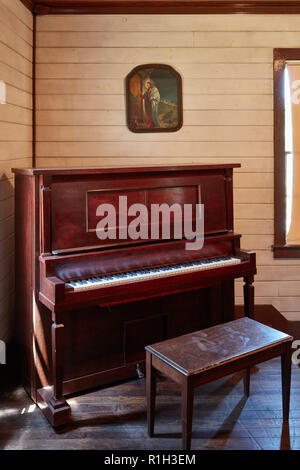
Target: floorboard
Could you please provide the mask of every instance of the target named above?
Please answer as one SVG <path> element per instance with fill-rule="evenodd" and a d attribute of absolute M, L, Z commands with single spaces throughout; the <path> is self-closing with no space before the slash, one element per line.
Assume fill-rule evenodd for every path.
<path fill-rule="evenodd" d="M 139 379 L 105 388 L 69 399 L 73 412 L 73 422 L 68 426 L 55 432 L 21 387 L 12 388 L 0 394 L 0 449 L 94 449 L 117 450 L 181 450 L 180 392 L 177 385 L 161 377 L 158 382 L 158 389 L 154 438 L 149 438 L 147 434 L 146 421 L 145 379 Z M 199 449 L 300 449 L 300 369 L 294 365 L 292 373 L 291 408 L 289 425 L 282 425 L 280 359 L 276 358 L 253 368 L 251 376 L 251 396 L 247 399 L 243 396 L 242 375 L 238 373 L 200 387 L 195 393 L 192 445 L 192 450 Z"/>

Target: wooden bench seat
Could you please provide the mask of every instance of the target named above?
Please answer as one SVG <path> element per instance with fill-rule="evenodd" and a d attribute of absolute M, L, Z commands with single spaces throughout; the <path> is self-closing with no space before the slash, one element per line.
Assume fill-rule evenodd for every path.
<path fill-rule="evenodd" d="M 245 369 L 244 382 L 244 393 L 249 396 L 250 372 L 250 367 L 280 355 L 282 368 L 282 384 L 283 418 L 286 422 L 289 416 L 290 379 L 291 373 L 291 347 L 292 337 L 249 318 L 245 317 L 240 319 L 151 345 L 146 347 L 147 375 L 147 415 L 149 436 L 153 436 L 154 426 L 154 415 L 156 388 L 156 376 L 158 371 L 172 379 L 180 385 L 182 390 L 182 413 L 183 449 L 190 449 L 191 443 L 193 405 L 194 388 L 200 385 L 243 369 Z"/>

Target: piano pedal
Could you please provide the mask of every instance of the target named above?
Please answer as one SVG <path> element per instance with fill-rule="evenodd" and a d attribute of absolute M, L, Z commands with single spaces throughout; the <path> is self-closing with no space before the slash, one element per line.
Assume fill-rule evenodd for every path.
<path fill-rule="evenodd" d="M 140 369 L 140 365 L 138 364 L 136 364 L 136 370 L 138 378 L 140 379 L 144 378 L 144 374 L 143 373 Z"/>

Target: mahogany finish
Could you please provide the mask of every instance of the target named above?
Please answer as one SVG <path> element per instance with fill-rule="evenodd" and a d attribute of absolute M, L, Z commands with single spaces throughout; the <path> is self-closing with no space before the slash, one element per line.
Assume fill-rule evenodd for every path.
<path fill-rule="evenodd" d="M 188 450 L 191 445 L 193 402 L 194 389 L 200 385 L 240 370 L 247 366 L 244 384 L 245 395 L 249 397 L 250 367 L 254 365 L 280 355 L 282 367 L 282 386 L 283 420 L 288 422 L 289 414 L 290 384 L 291 372 L 291 345 L 293 340 L 291 336 L 269 327 L 247 317 L 245 317 L 225 324 L 216 326 L 151 345 L 146 347 L 147 355 L 147 402 L 148 432 L 152 437 L 154 429 L 154 417 L 156 370 L 171 378 L 182 387 L 182 409 L 183 449 Z"/>
<path fill-rule="evenodd" d="M 230 14 L 234 13 L 265 14 L 294 14 L 300 12 L 300 4 L 299 0 L 257 0 L 246 0 L 242 2 L 235 0 L 129 0 L 20 0 L 29 10 L 38 15 L 53 14 Z"/>
<path fill-rule="evenodd" d="M 63 424 L 70 418 L 70 408 L 65 399 L 67 395 L 133 376 L 144 368 L 146 345 L 221 323 L 234 319 L 234 278 L 244 277 L 245 313 L 252 315 L 254 304 L 253 276 L 256 272 L 255 254 L 240 250 L 240 235 L 233 233 L 232 171 L 237 165 L 192 165 L 186 166 L 81 168 L 75 169 L 15 169 L 16 195 L 16 275 L 17 320 L 19 327 L 19 345 L 23 360 L 23 382 L 32 399 L 39 404 L 54 427 Z M 202 250 L 185 250 L 186 240 L 145 240 L 124 244 L 124 240 L 116 240 L 112 243 L 105 243 L 97 238 L 94 228 L 98 220 L 93 213 L 99 202 L 130 192 L 135 202 L 137 193 L 149 202 L 188 202 L 194 205 L 201 201 L 205 203 L 205 240 Z M 77 292 L 69 285 L 70 281 L 102 275 L 183 263 L 217 257 L 234 257 L 240 259 L 240 263 L 216 268 Z"/>

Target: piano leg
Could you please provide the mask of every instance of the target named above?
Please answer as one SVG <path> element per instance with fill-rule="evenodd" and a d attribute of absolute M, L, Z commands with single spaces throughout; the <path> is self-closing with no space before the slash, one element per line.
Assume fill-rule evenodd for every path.
<path fill-rule="evenodd" d="M 53 387 L 38 389 L 38 402 L 43 412 L 53 427 L 64 425 L 70 420 L 71 414 L 71 410 L 70 406 L 64 398 L 63 395 L 63 363 L 64 341 L 64 325 L 53 323 L 52 328 L 52 367 Z"/>
<path fill-rule="evenodd" d="M 254 275 L 250 275 L 252 276 L 244 277 L 244 283 L 245 283 L 243 287 L 244 297 L 244 312 L 245 316 L 252 318 L 254 317 L 254 288 L 253 284 L 254 280 Z"/>
<path fill-rule="evenodd" d="M 244 312 L 245 316 L 252 318 L 254 317 L 254 288 L 253 284 L 254 280 L 254 276 L 251 276 L 243 278 L 245 283 L 243 287 L 244 295 Z M 244 392 L 245 396 L 249 397 L 250 391 L 250 379 L 251 369 L 247 368 L 244 372 Z"/>

